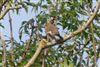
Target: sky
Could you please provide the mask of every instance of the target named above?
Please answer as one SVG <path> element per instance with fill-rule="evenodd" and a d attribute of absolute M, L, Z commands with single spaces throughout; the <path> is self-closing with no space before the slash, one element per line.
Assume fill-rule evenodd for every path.
<path fill-rule="evenodd" d="M 18 36 L 20 35 L 18 35 L 19 31 L 18 31 L 21 25 L 22 21 L 27 21 L 32 18 L 34 18 L 34 13 L 30 11 L 32 10 L 29 10 L 29 13 L 26 13 L 25 10 L 21 9 L 20 12 L 20 14 L 18 15 L 15 13 L 13 13 L 10 11 L 12 13 L 11 16 L 13 20 L 12 19 L 12 24 L 14 35 L 13 33 L 15 40 L 19 40 Z M 9 20 L 8 15 L 6 15 L 2 24 L 5 26 L 5 31 L 4 29 L 5 34 L 9 36 L 10 34 L 9 30 L 10 32 L 9 24 Z"/>

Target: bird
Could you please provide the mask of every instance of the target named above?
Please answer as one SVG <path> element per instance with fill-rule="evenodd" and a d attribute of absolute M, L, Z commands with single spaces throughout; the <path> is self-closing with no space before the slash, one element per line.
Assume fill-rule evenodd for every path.
<path fill-rule="evenodd" d="M 48 42 L 54 42 L 54 41 L 59 44 L 63 42 L 63 39 L 60 35 L 58 29 L 55 24 L 55 20 L 58 18 L 54 17 L 47 23 L 46 23 L 45 27 L 46 37 L 44 38 L 46 38 Z M 44 50 L 44 56 L 46 57 L 48 53 L 49 48 L 48 48 Z M 60 45 L 59 45 L 58 48 L 62 46 Z"/>
<path fill-rule="evenodd" d="M 53 20 L 52 18 L 45 26 L 45 30 L 47 35 L 48 42 L 49 41 L 53 42 L 51 41 L 54 40 L 58 43 L 62 42 L 63 39 L 60 35 L 58 29 L 55 24 L 55 20 L 58 18 L 54 17 L 53 16 Z"/>

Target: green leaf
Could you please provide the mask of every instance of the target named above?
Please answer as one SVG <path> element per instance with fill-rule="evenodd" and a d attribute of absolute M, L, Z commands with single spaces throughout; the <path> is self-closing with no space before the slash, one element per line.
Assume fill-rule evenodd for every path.
<path fill-rule="evenodd" d="M 28 6 L 23 3 L 20 3 L 25 10 L 27 13 L 28 11 Z"/>
<path fill-rule="evenodd" d="M 70 67 L 74 67 L 74 65 L 75 64 L 71 63 L 67 66 Z"/>
<path fill-rule="evenodd" d="M 47 5 L 42 5 L 42 8 L 47 8 Z"/>
<path fill-rule="evenodd" d="M 64 67 L 68 67 L 68 63 L 67 65 L 68 61 L 67 59 L 64 59 Z"/>
<path fill-rule="evenodd" d="M 50 14 L 51 18 L 53 16 L 57 16 L 58 15 L 57 10 L 56 12 L 55 10 L 51 12 Z"/>
<path fill-rule="evenodd" d="M 4 28 L 4 27 L 0 22 L 0 27 Z"/>
<path fill-rule="evenodd" d="M 51 0 L 47 0 L 47 3 L 50 4 L 52 3 Z"/>
<path fill-rule="evenodd" d="M 78 59 L 76 55 L 75 56 L 73 59 L 74 65 L 76 65 Z"/>

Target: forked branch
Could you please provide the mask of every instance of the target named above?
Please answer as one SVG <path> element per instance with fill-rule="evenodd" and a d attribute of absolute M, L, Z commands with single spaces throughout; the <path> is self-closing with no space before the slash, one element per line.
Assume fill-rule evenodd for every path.
<path fill-rule="evenodd" d="M 65 37 L 63 41 L 64 42 L 69 39 L 79 34 L 85 30 L 90 24 L 90 22 L 91 24 L 96 15 L 100 7 L 100 0 L 98 0 L 98 3 L 94 12 L 91 17 L 87 20 L 87 22 L 80 26 L 82 27 L 72 33 L 66 36 Z M 33 64 L 34 64 L 35 61 L 39 54 L 42 50 L 44 48 L 44 49 L 49 47 L 54 46 L 58 44 L 59 43 L 55 42 L 53 43 L 48 43 L 45 45 L 44 46 L 44 47 L 40 48 L 42 47 L 38 47 L 35 53 L 29 61 L 24 67 L 29 67 Z M 40 42 L 40 45 L 43 45 L 41 43 L 43 42 Z"/>

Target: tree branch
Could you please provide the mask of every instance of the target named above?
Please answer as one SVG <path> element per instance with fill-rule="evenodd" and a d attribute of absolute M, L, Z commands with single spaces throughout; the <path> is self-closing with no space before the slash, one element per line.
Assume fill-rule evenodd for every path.
<path fill-rule="evenodd" d="M 89 26 L 91 22 L 92 22 L 96 15 L 99 9 L 100 5 L 100 0 L 99 0 L 97 5 L 95 11 L 86 23 L 84 24 L 77 30 L 71 34 L 70 34 L 64 38 L 63 42 L 64 42 L 69 39 L 75 36 L 76 35 L 77 35 L 84 31 L 87 27 L 88 26 Z M 39 47 L 38 47 L 35 53 L 31 59 L 29 61 L 24 67 L 29 67 L 33 64 L 34 64 L 35 61 L 42 49 L 41 47 Z M 44 49 L 49 47 L 54 46 L 58 44 L 57 42 L 52 42 L 54 43 L 47 43 L 47 45 L 44 45 L 43 49 L 44 47 Z M 42 45 L 40 41 L 40 46 Z"/>
<path fill-rule="evenodd" d="M 93 45 L 91 46 L 93 46 L 94 54 L 94 62 L 93 66 L 95 67 L 96 66 L 97 67 L 96 61 L 97 59 L 96 46 L 95 39 L 94 38 L 94 34 L 93 25 L 93 21 L 90 25 L 91 32 L 92 34 L 91 33 L 92 37 L 92 41 Z"/>
<path fill-rule="evenodd" d="M 95 11 L 87 21 L 87 22 L 82 25 L 80 26 L 82 27 L 77 28 L 79 29 L 70 34 L 64 37 L 63 43 L 64 42 L 69 39 L 79 34 L 85 30 L 90 24 L 90 22 L 91 24 L 96 15 L 100 7 L 100 0 L 99 0 L 97 5 Z M 46 48 L 57 45 L 59 43 L 53 42 L 55 43 L 50 43 L 43 48 Z"/>
<path fill-rule="evenodd" d="M 0 18 L 0 20 L 4 18 L 4 16 L 10 11 L 8 10 L 19 9 L 21 8 L 21 6 L 17 6 L 13 7 L 7 6 L 7 7 L 3 13 L 1 13 Z"/>
<path fill-rule="evenodd" d="M 35 61 L 38 56 L 41 52 L 44 47 L 48 42 L 44 39 L 43 39 L 39 42 L 38 47 L 35 53 L 29 61 L 24 67 L 29 67 L 33 64 L 34 64 Z"/>
<path fill-rule="evenodd" d="M 14 56 L 14 41 L 13 32 L 12 23 L 12 19 L 10 15 L 10 11 L 8 14 L 9 16 L 9 20 L 10 30 L 10 34 L 11 46 L 10 48 L 11 60 L 14 65 L 14 59 L 15 61 Z"/>
<path fill-rule="evenodd" d="M 3 48 L 3 52 L 2 56 L 3 58 L 2 59 L 2 63 L 3 65 L 1 66 L 6 67 L 6 46 L 3 33 L 1 32 L 0 31 L 0 35 Z"/>
<path fill-rule="evenodd" d="M 94 63 L 91 65 L 94 67 L 96 66 L 97 67 L 97 62 L 96 64 L 97 59 L 96 46 L 96 44 L 94 34 L 94 30 L 93 21 L 91 21 L 90 28 L 91 36 L 93 49 L 94 51 Z M 88 8 L 87 12 L 88 10 L 88 16 L 91 16 L 90 12 L 91 14 L 90 8 Z M 89 7 L 89 5 L 87 6 Z M 91 8 L 91 10 L 92 10 L 92 9 Z"/>

